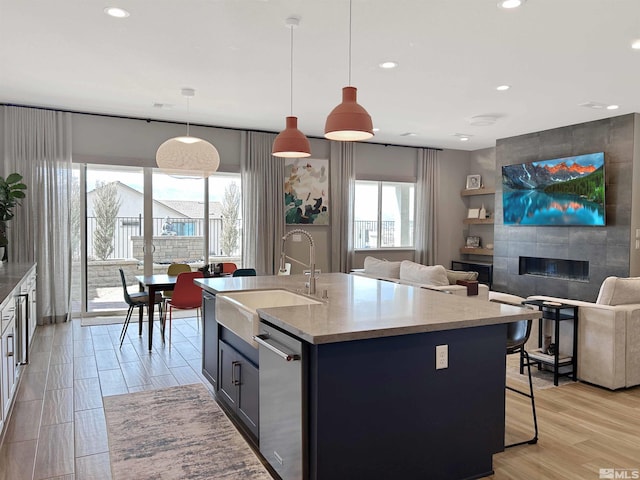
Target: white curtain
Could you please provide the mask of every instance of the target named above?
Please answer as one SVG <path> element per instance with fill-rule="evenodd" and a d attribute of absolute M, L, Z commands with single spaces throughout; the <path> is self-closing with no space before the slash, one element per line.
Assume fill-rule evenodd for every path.
<path fill-rule="evenodd" d="M 415 253 L 415 261 L 427 265 L 434 265 L 437 260 L 438 247 L 437 242 L 436 220 L 437 209 L 439 164 L 438 159 L 438 151 L 429 149 L 419 149 L 417 163 L 416 206 Z"/>
<path fill-rule="evenodd" d="M 243 223 L 243 266 L 256 269 L 258 275 L 274 275 L 278 269 L 281 239 L 285 232 L 284 207 L 284 159 L 271 156 L 272 143 L 277 135 L 248 131 L 246 139 L 246 149 L 242 159 Z"/>
<path fill-rule="evenodd" d="M 4 119 L 4 176 L 15 171 L 23 175 L 23 181 L 27 186 L 27 196 L 21 206 L 16 208 L 15 217 L 10 221 L 8 253 L 10 262 L 37 262 L 37 285 L 38 323 L 51 323 L 67 321 L 70 311 L 71 281 L 70 202 L 72 172 L 71 167 L 71 115 L 67 113 L 38 109 L 5 106 Z"/>
<path fill-rule="evenodd" d="M 330 171 L 331 211 L 331 271 L 349 273 L 352 267 L 353 253 L 353 230 L 355 179 L 355 142 L 339 142 L 331 141 Z"/>

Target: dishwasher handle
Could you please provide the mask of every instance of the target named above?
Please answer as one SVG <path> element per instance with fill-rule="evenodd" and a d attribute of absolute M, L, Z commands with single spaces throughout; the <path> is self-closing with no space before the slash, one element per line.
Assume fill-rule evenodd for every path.
<path fill-rule="evenodd" d="M 283 359 L 287 361 L 296 361 L 301 359 L 299 354 L 285 352 L 266 341 L 270 338 L 268 334 L 261 334 L 259 335 L 253 336 L 253 340 L 260 345 L 266 348 L 272 352 L 276 354 Z"/>

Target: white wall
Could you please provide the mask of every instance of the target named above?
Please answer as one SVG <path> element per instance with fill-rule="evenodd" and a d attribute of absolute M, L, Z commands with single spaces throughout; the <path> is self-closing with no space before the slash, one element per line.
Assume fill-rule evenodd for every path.
<path fill-rule="evenodd" d="M 437 263 L 449 268 L 452 260 L 460 259 L 459 249 L 464 243 L 465 238 L 463 220 L 466 216 L 467 208 L 459 192 L 465 187 L 466 177 L 470 173 L 469 152 L 454 150 L 445 150 L 439 153 L 440 175 L 438 201 L 438 210 L 436 222 L 438 230 L 438 240 Z"/>
<path fill-rule="evenodd" d="M 159 122 L 98 116 L 94 115 L 73 114 L 72 121 L 73 152 L 74 162 L 155 167 L 155 155 L 159 146 L 166 140 L 186 133 L 186 126 Z M 206 127 L 190 126 L 190 134 L 204 139 L 215 145 L 219 152 L 221 160 L 220 171 L 240 172 L 242 131 Z"/>
<path fill-rule="evenodd" d="M 169 138 L 186 133 L 186 127 L 182 125 L 134 119 L 127 119 L 85 114 L 73 114 L 73 157 L 75 162 L 120 165 L 127 165 L 155 167 L 155 153 L 159 145 Z M 459 193 L 469 172 L 469 152 L 454 150 L 440 151 L 440 212 L 438 216 L 438 236 L 440 244 L 438 262 L 448 266 L 451 260 L 459 258 L 458 248 L 463 240 L 462 223 L 466 210 Z M 356 174 L 359 179 L 415 180 L 417 148 L 361 143 L 356 145 Z M 220 172 L 240 172 L 240 163 L 244 150 L 244 133 L 238 130 L 191 126 L 190 133 L 213 143 L 221 154 Z M 317 267 L 324 272 L 329 271 L 331 249 L 330 226 L 306 226 L 316 242 Z M 310 138 L 313 158 L 330 158 L 330 142 L 323 139 Z M 308 248 L 304 242 L 293 244 L 289 242 L 288 253 L 307 263 Z M 387 251 L 384 256 L 391 259 L 399 257 L 413 259 L 413 252 L 406 251 L 396 252 Z M 356 263 L 363 260 L 363 254 Z M 298 271 L 294 265 L 292 272 Z M 0 123 L 4 120 L 0 114 Z M 0 148 L 3 143 L 0 136 Z"/>

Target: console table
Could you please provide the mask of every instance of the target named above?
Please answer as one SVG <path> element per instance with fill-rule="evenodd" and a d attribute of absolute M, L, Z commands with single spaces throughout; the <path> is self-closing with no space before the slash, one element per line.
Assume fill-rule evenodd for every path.
<path fill-rule="evenodd" d="M 553 368 L 554 378 L 554 385 L 558 386 L 558 378 L 561 376 L 570 376 L 575 382 L 577 371 L 577 363 L 578 307 L 558 302 L 552 302 L 540 300 L 527 300 L 522 303 L 535 306 L 542 312 L 542 316 L 539 320 L 538 337 L 538 348 L 528 352 L 532 363 L 537 363 L 540 370 L 542 364 L 548 365 Z M 560 356 L 560 321 L 573 321 L 573 335 L 572 356 Z M 554 321 L 554 334 L 552 339 L 555 343 L 555 349 L 552 355 L 543 351 L 543 320 Z M 571 365 L 571 370 L 563 373 L 558 372 L 560 368 Z"/>

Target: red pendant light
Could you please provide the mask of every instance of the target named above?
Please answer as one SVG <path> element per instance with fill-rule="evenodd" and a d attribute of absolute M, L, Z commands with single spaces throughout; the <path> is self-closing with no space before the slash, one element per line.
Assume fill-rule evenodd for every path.
<path fill-rule="evenodd" d="M 357 89 L 352 86 L 347 86 L 342 89 L 342 102 L 332 110 L 326 120 L 325 129 L 325 137 L 331 140 L 344 141 L 359 141 L 368 139 L 373 137 L 373 125 L 371 117 L 363 106 L 357 103 Z M 349 1 L 349 85 L 351 85 L 351 21 L 352 1 Z"/>
<path fill-rule="evenodd" d="M 286 117 L 286 128 L 275 138 L 272 148 L 272 155 L 277 157 L 292 158 L 310 157 L 311 153 L 310 143 L 306 137 L 297 127 L 297 117 L 293 116 L 293 29 L 298 27 L 300 19 L 297 17 L 290 17 L 286 19 L 286 25 L 290 28 L 291 34 L 291 39 L 290 43 L 291 47 L 290 76 L 290 116 Z"/>

